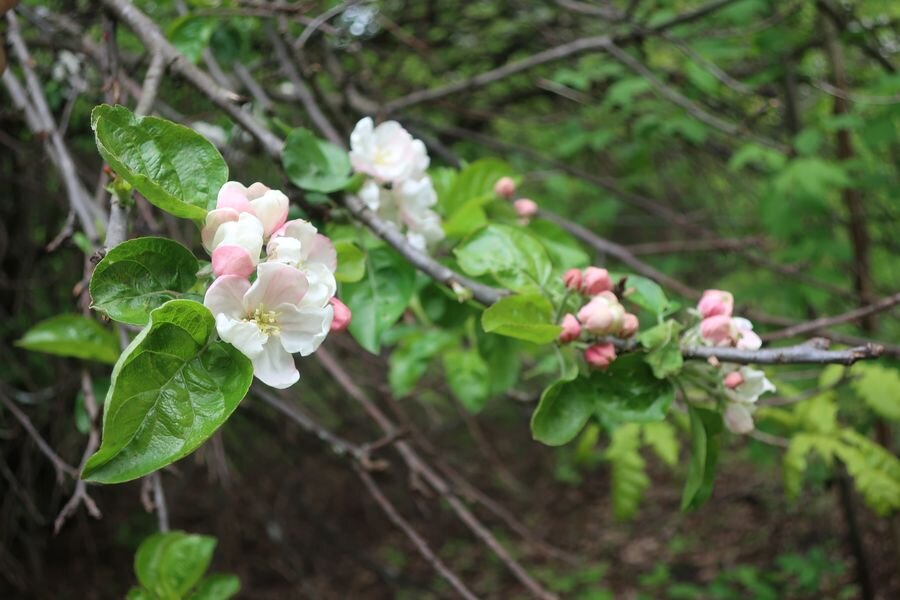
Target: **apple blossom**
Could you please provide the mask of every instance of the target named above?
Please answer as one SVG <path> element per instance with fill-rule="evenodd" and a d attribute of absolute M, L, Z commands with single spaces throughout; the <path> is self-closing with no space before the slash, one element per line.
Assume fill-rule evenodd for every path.
<path fill-rule="evenodd" d="M 331 332 L 342 332 L 348 328 L 352 319 L 352 314 L 349 308 L 345 304 L 335 297 L 330 298 L 330 304 L 332 305 L 334 314 L 330 329 Z"/>
<path fill-rule="evenodd" d="M 329 303 L 323 307 L 308 301 L 308 280 L 299 270 L 277 262 L 269 262 L 258 265 L 256 281 L 252 284 L 245 278 L 227 274 L 216 279 L 208 289 L 203 303 L 215 316 L 218 335 L 251 359 L 255 376 L 268 385 L 278 388 L 288 388 L 300 378 L 291 354 L 298 353 L 305 357 L 315 351 L 328 334 L 333 318 L 333 308 Z"/>
<path fill-rule="evenodd" d="M 728 403 L 724 415 L 724 424 L 732 433 L 739 434 L 746 434 L 754 430 L 754 424 L 752 414 L 751 407 L 738 403 Z"/>
<path fill-rule="evenodd" d="M 351 150 L 349 154 L 351 163 L 355 171 L 372 176 L 379 182 L 394 182 L 421 177 L 428 167 L 430 161 L 423 143 L 415 138 L 396 121 L 387 121 L 376 126 L 370 117 L 365 117 L 357 123 L 350 137 Z"/>
<path fill-rule="evenodd" d="M 274 232 L 284 224 L 287 218 L 289 206 L 289 201 L 286 195 L 278 190 L 273 190 L 258 182 L 254 183 L 248 188 L 238 182 L 230 181 L 222 186 L 217 195 L 216 209 L 230 208 L 240 213 L 249 213 L 257 217 L 263 225 L 264 231 L 264 238 L 268 239 Z"/>
<path fill-rule="evenodd" d="M 563 318 L 560 324 L 563 327 L 558 339 L 562 343 L 568 343 L 573 341 L 579 337 L 581 332 L 581 326 L 575 316 L 568 312 Z"/>
<path fill-rule="evenodd" d="M 406 234 L 408 242 L 417 249 L 423 251 L 430 245 L 442 239 L 444 235 L 440 216 L 430 208 L 438 202 L 431 178 L 426 175 L 418 179 L 410 179 L 395 184 L 391 190 L 380 186 L 374 179 L 367 180 L 360 188 L 358 196 L 369 209 L 377 213 L 382 219 L 391 223 Z"/>
<path fill-rule="evenodd" d="M 309 302 L 324 306 L 336 292 L 336 282 L 333 274 L 337 266 L 337 257 L 335 247 L 328 238 L 318 233 L 316 228 L 310 223 L 302 219 L 296 219 L 286 223 L 273 234 L 267 246 L 267 262 L 277 262 L 299 269 L 307 278 L 309 286 L 307 294 Z"/>
<path fill-rule="evenodd" d="M 743 380 L 731 390 L 726 387 L 726 394 L 731 401 L 749 404 L 754 404 L 761 395 L 767 392 L 773 392 L 777 389 L 766 377 L 763 371 L 747 366 L 739 367 L 738 372 Z"/>
<path fill-rule="evenodd" d="M 582 270 L 575 268 L 567 270 L 563 277 L 563 280 L 566 288 L 572 291 L 580 291 L 582 284 Z"/>
<path fill-rule="evenodd" d="M 616 359 L 616 354 L 614 346 L 610 343 L 603 343 L 601 344 L 595 344 L 587 348 L 584 353 L 585 360 L 590 367 L 603 370 L 607 369 L 612 362 Z"/>
<path fill-rule="evenodd" d="M 731 316 L 733 309 L 733 296 L 730 292 L 711 289 L 704 291 L 697 308 L 702 318 L 706 318 L 720 315 Z"/>
<path fill-rule="evenodd" d="M 630 338 L 636 333 L 639 328 L 639 321 L 637 316 L 631 313 L 625 313 L 622 319 L 621 329 L 619 333 L 622 338 Z"/>
<path fill-rule="evenodd" d="M 621 328 L 625 311 L 613 294 L 608 292 L 594 297 L 580 309 L 577 316 L 583 327 L 589 332 L 596 335 L 606 335 L 618 333 Z"/>
<path fill-rule="evenodd" d="M 494 192 L 499 196 L 506 199 L 512 199 L 516 190 L 516 185 L 514 180 L 511 177 L 505 176 L 497 180 L 494 187 Z"/>
<path fill-rule="evenodd" d="M 603 292 L 612 290 L 612 283 L 607 269 L 600 268 L 591 266 L 585 269 L 583 276 L 583 292 L 587 295 L 593 296 Z"/>
<path fill-rule="evenodd" d="M 530 199 L 523 198 L 517 200 L 513 203 L 514 209 L 519 217 L 526 220 L 538 215 L 539 209 L 537 203 Z"/>
<path fill-rule="evenodd" d="M 738 317 L 732 319 L 731 323 L 732 327 L 732 337 L 735 342 L 735 346 L 740 349 L 751 350 L 758 350 L 762 344 L 761 338 L 754 332 L 752 323 L 746 319 Z"/>
<path fill-rule="evenodd" d="M 262 222 L 249 212 L 240 213 L 230 208 L 222 208 L 209 212 L 202 232 L 203 244 L 212 255 L 212 269 L 215 276 L 232 275 L 247 277 L 252 273 L 259 261 L 263 242 L 264 228 Z"/>
<path fill-rule="evenodd" d="M 742 374 L 738 371 L 734 371 L 727 374 L 723 379 L 723 384 L 726 388 L 730 389 L 734 389 L 738 386 L 743 383 L 744 380 Z"/>
<path fill-rule="evenodd" d="M 732 344 L 732 332 L 731 317 L 724 315 L 716 315 L 704 319 L 700 324 L 700 335 L 702 340 L 717 346 L 727 346 Z"/>

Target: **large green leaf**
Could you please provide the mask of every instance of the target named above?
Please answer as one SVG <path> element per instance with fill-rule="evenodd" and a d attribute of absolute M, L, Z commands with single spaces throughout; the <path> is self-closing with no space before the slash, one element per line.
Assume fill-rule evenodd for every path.
<path fill-rule="evenodd" d="M 200 582 L 210 563 L 216 544 L 216 539 L 209 536 L 190 534 L 180 531 L 153 534 L 143 541 L 135 555 L 134 570 L 142 587 L 156 598 L 183 598 Z"/>
<path fill-rule="evenodd" d="M 509 176 L 513 175 L 513 169 L 503 161 L 493 158 L 479 160 L 463 168 L 453 180 L 446 192 L 439 195 L 440 206 L 448 220 L 453 218 L 454 214 L 465 206 L 471 207 L 479 207 L 492 200 L 495 196 L 493 189 L 497 180 L 504 176 Z"/>
<path fill-rule="evenodd" d="M 628 422 L 644 422 L 663 421 L 674 399 L 674 387 L 670 381 L 657 379 L 648 365 L 636 354 L 630 354 L 619 358 L 605 371 L 595 371 L 591 376 L 591 383 L 597 396 L 595 404 L 596 415 L 605 423 L 612 424 Z"/>
<path fill-rule="evenodd" d="M 854 366 L 853 374 L 858 377 L 851 382 L 854 390 L 873 411 L 884 418 L 894 421 L 900 421 L 900 371 L 879 365 L 871 364 L 859 364 Z"/>
<path fill-rule="evenodd" d="M 502 285 L 514 291 L 525 293 L 539 293 L 548 280 L 552 269 L 548 254 L 538 241 L 522 229 L 504 225 L 490 225 L 475 233 L 454 251 L 457 257 L 460 268 L 469 275 L 478 276 L 490 274 Z"/>
<path fill-rule="evenodd" d="M 678 337 L 682 327 L 678 322 L 670 319 L 641 333 L 638 337 L 638 341 L 649 350 L 645 360 L 652 370 L 655 377 L 662 379 L 679 372 L 684 364 Z"/>
<path fill-rule="evenodd" d="M 482 316 L 482 325 L 485 331 L 499 334 L 540 344 L 550 343 L 556 339 L 561 331 L 561 327 L 553 323 L 553 309 L 548 299 L 541 295 L 535 294 L 515 295 L 505 297 L 485 310 Z"/>
<path fill-rule="evenodd" d="M 202 220 L 209 210 L 215 206 L 217 193 L 228 178 L 228 167 L 215 146 L 191 129 L 157 117 L 139 117 L 123 106 L 100 105 L 93 109 L 91 120 L 99 152 L 114 171 L 128 182 L 152 204 L 178 217 Z"/>
<path fill-rule="evenodd" d="M 554 223 L 541 219 L 534 219 L 528 226 L 528 231 L 538 238 L 546 250 L 553 264 L 560 272 L 572 268 L 583 268 L 590 265 L 591 259 L 589 255 L 572 235 Z"/>
<path fill-rule="evenodd" d="M 415 274 L 414 268 L 400 255 L 391 249 L 382 246 L 369 251 L 366 259 L 367 265 L 365 277 L 358 282 L 341 284 L 341 297 L 354 314 L 348 330 L 362 347 L 373 353 L 379 353 L 383 333 L 396 322 L 406 308 L 414 292 Z"/>
<path fill-rule="evenodd" d="M 443 364 L 448 383 L 454 395 L 470 412 L 477 413 L 483 408 L 490 393 L 490 376 L 487 365 L 475 349 L 465 349 L 457 348 L 446 352 L 443 356 Z"/>
<path fill-rule="evenodd" d="M 249 359 L 225 342 L 212 340 L 215 328 L 213 315 L 201 304 L 188 300 L 172 300 L 151 312 L 149 325 L 136 337 L 118 360 L 112 374 L 112 384 L 104 406 L 102 447 L 88 460 L 82 474 L 83 479 L 105 483 L 116 483 L 131 480 L 161 468 L 189 454 L 214 433 L 232 413 L 246 393 L 252 380 L 252 367 Z"/>
<path fill-rule="evenodd" d="M 84 316 L 71 314 L 55 316 L 40 322 L 27 331 L 23 337 L 14 343 L 18 346 L 30 350 L 56 355 L 97 361 L 110 364 L 114 364 L 119 356 L 120 347 L 116 336 L 92 319 Z"/>
<path fill-rule="evenodd" d="M 127 241 L 111 249 L 95 268 L 90 285 L 93 307 L 106 313 L 111 319 L 136 325 L 146 325 L 150 311 L 185 292 L 196 282 L 196 274 L 199 269 L 199 262 L 187 248 L 169 238 L 145 237 Z"/>
<path fill-rule="evenodd" d="M 394 394 L 398 397 L 403 397 L 410 393 L 420 378 L 424 375 L 431 360 L 440 352 L 455 341 L 454 335 L 447 331 L 440 329 L 424 329 L 407 332 L 390 354 L 388 380 Z"/>
<path fill-rule="evenodd" d="M 354 242 L 347 240 L 339 240 L 334 242 L 335 249 L 337 253 L 337 269 L 335 273 L 335 279 L 340 282 L 350 283 L 358 281 L 362 278 L 365 272 L 365 254 Z"/>
<path fill-rule="evenodd" d="M 305 190 L 314 192 L 327 193 L 341 190 L 351 182 L 351 167 L 348 153 L 335 145 L 315 137 L 308 129 L 296 128 L 286 138 L 282 161 L 285 172 L 292 183 Z"/>
<path fill-rule="evenodd" d="M 692 453 L 686 482 L 683 491 L 681 505 L 682 510 L 694 509 L 705 503 L 711 495 L 712 491 L 719 446 L 719 435 L 722 429 L 722 418 L 718 412 L 689 405 L 689 410 L 691 430 L 691 445 Z"/>
<path fill-rule="evenodd" d="M 585 378 L 580 377 L 570 381 L 561 380 L 554 383 L 544 390 L 537 408 L 532 415 L 531 428 L 534 439 L 548 445 L 555 446 L 566 444 L 580 432 L 593 412 L 595 403 L 595 389 Z"/>

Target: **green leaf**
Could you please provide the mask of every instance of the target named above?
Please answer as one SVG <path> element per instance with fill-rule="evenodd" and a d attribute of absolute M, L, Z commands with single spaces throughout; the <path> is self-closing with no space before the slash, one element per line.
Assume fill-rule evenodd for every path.
<path fill-rule="evenodd" d="M 381 246 L 368 251 L 366 259 L 367 265 L 365 277 L 358 282 L 342 284 L 340 296 L 354 314 L 348 330 L 362 347 L 375 355 L 380 351 L 382 334 L 396 322 L 405 310 L 414 292 L 415 276 L 414 267 L 400 255 L 391 249 Z"/>
<path fill-rule="evenodd" d="M 554 223 L 541 219 L 535 219 L 530 222 L 528 229 L 543 245 L 556 270 L 562 271 L 572 268 L 583 268 L 589 266 L 591 262 L 590 256 L 570 234 Z"/>
<path fill-rule="evenodd" d="M 611 491 L 614 516 L 620 520 L 630 519 L 636 512 L 645 491 L 650 486 L 650 480 L 645 471 L 645 462 L 640 453 L 640 425 L 634 424 L 626 424 L 616 428 L 612 433 L 610 444 L 603 456 L 611 464 Z"/>
<path fill-rule="evenodd" d="M 590 381 L 596 393 L 595 412 L 604 424 L 615 424 L 629 422 L 646 422 L 663 421 L 674 399 L 674 386 L 669 380 L 655 378 L 651 369 L 636 353 L 618 358 L 605 372 L 596 371 L 591 374 Z"/>
<path fill-rule="evenodd" d="M 215 432 L 233 412 L 246 393 L 252 380 L 252 366 L 248 358 L 224 341 L 212 341 L 215 330 L 214 316 L 201 304 L 188 300 L 172 300 L 151 312 L 149 324 L 124 351 L 114 367 L 111 387 L 104 406 L 102 447 L 87 461 L 82 474 L 83 479 L 105 483 L 117 483 L 131 480 L 159 469 L 191 453 Z"/>
<path fill-rule="evenodd" d="M 337 253 L 337 269 L 335 273 L 335 279 L 340 282 L 349 283 L 355 282 L 361 280 L 365 273 L 365 253 L 354 243 L 348 240 L 341 240 L 334 243 L 335 249 Z"/>
<path fill-rule="evenodd" d="M 551 264 L 547 253 L 538 241 L 522 230 L 514 227 L 502 225 L 489 225 L 468 238 L 462 245 L 454 250 L 461 269 L 466 273 L 473 276 L 490 274 L 502 285 L 514 291 L 525 293 L 539 293 L 551 274 Z"/>
<path fill-rule="evenodd" d="M 686 482 L 682 493 L 681 510 L 695 509 L 705 503 L 711 495 L 712 491 L 719 446 L 719 435 L 722 429 L 722 421 L 721 416 L 718 412 L 689 405 L 689 410 L 691 429 L 691 443 L 692 453 Z"/>
<path fill-rule="evenodd" d="M 214 574 L 204 579 L 193 593 L 189 596 L 188 600 L 227 600 L 235 595 L 239 592 L 241 587 L 239 578 L 237 576 L 228 574 Z"/>
<path fill-rule="evenodd" d="M 544 390 L 537 408 L 532 415 L 531 430 L 534 439 L 548 445 L 557 446 L 568 443 L 581 431 L 594 410 L 596 392 L 593 387 L 586 379 L 580 377 L 570 381 L 561 380 L 554 383 Z"/>
<path fill-rule="evenodd" d="M 403 336 L 397 347 L 390 353 L 388 380 L 394 394 L 398 397 L 403 397 L 410 393 L 420 378 L 424 375 L 431 360 L 440 352 L 455 341 L 455 337 L 449 332 L 439 329 L 429 329 L 409 333 Z"/>
<path fill-rule="evenodd" d="M 448 383 L 454 395 L 470 412 L 476 413 L 482 410 L 490 393 L 490 377 L 487 365 L 476 350 L 456 348 L 447 352 L 443 356 L 443 364 Z"/>
<path fill-rule="evenodd" d="M 191 129 L 157 117 L 139 117 L 123 106 L 99 105 L 92 110 L 91 122 L 99 152 L 114 171 L 129 183 L 151 203 L 177 217 L 202 220 L 215 205 L 217 193 L 228 178 L 228 168 L 218 150 L 202 136 Z"/>
<path fill-rule="evenodd" d="M 302 128 L 295 128 L 287 137 L 284 148 L 282 162 L 285 172 L 292 183 L 305 190 L 315 192 L 328 193 L 340 190 L 349 184 L 352 178 L 349 156 L 346 151 L 326 141 L 316 138 L 309 130 Z"/>
<path fill-rule="evenodd" d="M 216 544 L 216 539 L 212 537 L 185 533 L 181 531 L 154 534 L 146 539 L 139 548 L 135 556 L 134 569 L 142 586 L 159 598 L 182 598 L 198 583 L 209 566 Z"/>
<path fill-rule="evenodd" d="M 213 18 L 185 15 L 175 20 L 168 29 L 167 36 L 174 46 L 193 63 L 197 63 L 203 52 L 208 46 L 217 25 L 217 19 Z"/>
<path fill-rule="evenodd" d="M 668 309 L 670 303 L 662 289 L 657 283 L 645 277 L 634 275 L 627 275 L 626 288 L 633 290 L 624 298 L 627 300 L 643 308 L 648 311 L 657 315 L 663 315 Z M 620 275 L 615 275 L 612 279 L 617 280 Z"/>
<path fill-rule="evenodd" d="M 651 447 L 659 458 L 667 465 L 671 467 L 675 466 L 678 460 L 679 444 L 675 429 L 671 424 L 666 421 L 646 423 L 641 425 L 644 444 Z"/>
<path fill-rule="evenodd" d="M 113 365 L 119 357 L 120 347 L 115 335 L 89 317 L 74 315 L 59 315 L 40 322 L 27 331 L 23 337 L 14 343 L 15 345 L 29 350 L 61 356 L 92 360 Z"/>
<path fill-rule="evenodd" d="M 486 332 L 491 332 L 539 344 L 549 343 L 556 340 L 562 328 L 552 322 L 553 314 L 553 309 L 548 299 L 537 294 L 515 295 L 502 298 L 483 312 L 482 317 L 482 326 Z"/>
<path fill-rule="evenodd" d="M 900 421 L 900 371 L 879 365 L 871 364 L 856 364 L 853 369 L 853 374 L 858 377 L 852 380 L 852 386 L 854 390 L 872 410 L 880 416 L 893 421 Z"/>
<path fill-rule="evenodd" d="M 474 207 L 480 207 L 494 199 L 494 186 L 500 177 L 513 175 L 513 169 L 506 163 L 498 159 L 488 158 L 478 160 L 462 169 L 453 180 L 446 192 L 438 195 L 440 206 L 448 222 L 452 220 L 456 212 L 468 205 L 470 211 Z"/>
<path fill-rule="evenodd" d="M 147 323 L 150 311 L 187 291 L 195 284 L 199 263 L 189 250 L 173 240 L 155 237 L 145 237 L 126 241 L 111 249 L 95 268 L 90 284 L 90 291 L 93 303 L 92 307 L 105 313 L 114 320 L 135 325 L 143 325 Z"/>
<path fill-rule="evenodd" d="M 638 341 L 646 348 L 650 350 L 645 357 L 645 361 L 651 368 L 655 377 L 663 379 L 679 372 L 683 365 L 683 359 L 679 343 L 678 335 L 682 328 L 681 324 L 671 319 L 641 333 L 638 337 Z"/>

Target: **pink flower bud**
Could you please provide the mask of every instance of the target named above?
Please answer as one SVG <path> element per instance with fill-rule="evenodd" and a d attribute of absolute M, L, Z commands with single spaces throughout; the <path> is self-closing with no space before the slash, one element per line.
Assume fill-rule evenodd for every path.
<path fill-rule="evenodd" d="M 723 382 L 724 386 L 729 389 L 735 389 L 744 382 L 744 378 L 740 371 L 734 371 L 729 373 L 724 377 Z"/>
<path fill-rule="evenodd" d="M 606 335 L 620 331 L 625 312 L 623 308 L 617 301 L 610 301 L 606 296 L 597 296 L 581 308 L 578 313 L 578 319 L 586 330 L 595 335 Z"/>
<path fill-rule="evenodd" d="M 524 219 L 528 219 L 537 215 L 539 208 L 537 204 L 532 200 L 525 198 L 516 200 L 513 204 L 514 208 L 518 216 Z"/>
<path fill-rule="evenodd" d="M 704 292 L 698 304 L 697 308 L 703 318 L 721 315 L 728 316 L 732 316 L 733 306 L 733 296 L 730 292 L 711 289 Z"/>
<path fill-rule="evenodd" d="M 511 199 L 515 193 L 516 189 L 516 184 L 512 178 L 505 176 L 497 180 L 494 187 L 494 192 L 502 198 Z"/>
<path fill-rule="evenodd" d="M 572 313 L 568 313 L 563 318 L 561 322 L 562 330 L 558 338 L 561 343 L 570 343 L 579 337 L 581 332 L 581 325 Z"/>
<path fill-rule="evenodd" d="M 626 338 L 632 337 L 637 331 L 639 327 L 639 321 L 637 316 L 627 312 L 623 317 L 620 332 L 621 337 Z"/>
<path fill-rule="evenodd" d="M 732 339 L 731 330 L 731 317 L 724 315 L 716 315 L 703 320 L 700 325 L 700 335 L 702 339 L 717 346 L 727 346 L 731 344 Z"/>
<path fill-rule="evenodd" d="M 592 267 L 585 268 L 583 280 L 583 292 L 587 295 L 593 296 L 605 291 L 610 291 L 613 286 L 607 269 Z"/>
<path fill-rule="evenodd" d="M 580 291 L 582 284 L 582 273 L 580 269 L 572 268 L 565 272 L 563 278 L 566 288 L 572 291 Z"/>
<path fill-rule="evenodd" d="M 605 371 L 616 358 L 616 354 L 614 346 L 610 343 L 604 343 L 602 344 L 596 344 L 589 347 L 585 350 L 584 355 L 585 360 L 590 367 L 600 369 Z"/>
<path fill-rule="evenodd" d="M 331 297 L 330 302 L 333 308 L 333 319 L 330 328 L 330 332 L 341 332 L 347 329 L 351 323 L 352 317 L 351 311 L 345 304 L 335 297 Z"/>

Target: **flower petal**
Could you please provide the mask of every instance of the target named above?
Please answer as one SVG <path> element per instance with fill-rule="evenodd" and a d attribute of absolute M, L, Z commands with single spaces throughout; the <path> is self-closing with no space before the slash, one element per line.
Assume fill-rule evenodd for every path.
<path fill-rule="evenodd" d="M 215 280 L 208 289 L 204 298 L 204 305 L 216 316 L 221 314 L 233 319 L 242 319 L 246 314 L 243 302 L 243 297 L 250 287 L 250 283 L 246 279 L 236 276 L 223 276 Z"/>
<path fill-rule="evenodd" d="M 307 260 L 309 264 L 317 263 L 326 266 L 332 273 L 337 269 L 337 256 L 335 247 L 329 238 L 320 234 L 316 234 L 313 239 L 310 245 Z"/>
<path fill-rule="evenodd" d="M 231 344 L 241 352 L 252 359 L 260 355 L 263 351 L 263 347 L 269 337 L 261 332 L 255 323 L 233 319 L 223 314 L 218 314 L 216 318 L 216 327 L 221 339 Z"/>
<path fill-rule="evenodd" d="M 252 257 L 244 247 L 236 245 L 224 244 L 217 247 L 212 253 L 212 271 L 217 277 L 226 276 L 237 276 L 243 278 L 249 277 L 255 269 L 255 265 Z"/>
<path fill-rule="evenodd" d="M 285 350 L 279 342 L 278 336 L 271 336 L 264 345 L 261 353 L 251 358 L 254 370 L 254 375 L 264 383 L 274 388 L 283 389 L 291 386 L 299 380 L 299 373 L 296 368 L 292 355 Z"/>
<path fill-rule="evenodd" d="M 306 356 L 314 352 L 324 340 L 330 330 L 331 323 L 333 318 L 333 307 L 329 304 L 323 308 L 317 309 L 298 308 L 290 305 L 283 305 L 278 308 L 278 322 L 282 347 L 290 353 L 299 352 L 302 356 Z"/>
<path fill-rule="evenodd" d="M 231 208 L 239 212 L 248 212 L 252 214 L 253 210 L 247 197 L 247 188 L 241 183 L 234 181 L 230 181 L 225 183 L 219 191 L 217 197 L 216 208 Z"/>
<path fill-rule="evenodd" d="M 239 213 L 235 210 L 230 208 L 214 209 L 208 212 L 204 226 L 201 232 L 201 237 L 203 245 L 207 252 L 212 252 L 214 239 L 221 225 L 227 222 L 239 221 Z"/>
<path fill-rule="evenodd" d="M 302 308 L 310 308 L 319 309 L 325 306 L 336 293 L 336 281 L 332 272 L 324 264 L 309 262 L 301 271 L 306 275 L 309 286 L 308 290 L 299 306 Z"/>
<path fill-rule="evenodd" d="M 262 305 L 270 310 L 282 304 L 289 304 L 296 305 L 301 302 L 308 289 L 308 282 L 306 276 L 298 270 L 285 264 L 265 262 L 260 264 L 257 269 L 258 277 L 244 297 L 246 310 L 253 310 Z"/>
<path fill-rule="evenodd" d="M 269 190 L 260 197 L 250 201 L 253 212 L 263 225 L 265 237 L 269 237 L 284 224 L 287 218 L 289 206 L 289 201 L 287 196 L 279 190 Z"/>
<path fill-rule="evenodd" d="M 246 191 L 246 195 L 248 200 L 252 201 L 261 197 L 271 189 L 267 186 L 259 182 L 254 182 Z"/>

